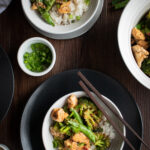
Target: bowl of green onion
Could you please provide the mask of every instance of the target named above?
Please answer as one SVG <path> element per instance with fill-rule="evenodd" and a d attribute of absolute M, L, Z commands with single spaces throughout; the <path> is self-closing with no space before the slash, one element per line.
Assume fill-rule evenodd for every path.
<path fill-rule="evenodd" d="M 18 53 L 17 57 L 18 63 L 21 69 L 27 74 L 33 76 L 42 76 L 46 74 L 50 71 L 51 71 L 54 66 L 56 60 L 56 56 L 55 49 L 51 43 L 47 40 L 39 37 L 34 37 L 29 39 L 24 42 L 23 42 L 18 51 Z"/>

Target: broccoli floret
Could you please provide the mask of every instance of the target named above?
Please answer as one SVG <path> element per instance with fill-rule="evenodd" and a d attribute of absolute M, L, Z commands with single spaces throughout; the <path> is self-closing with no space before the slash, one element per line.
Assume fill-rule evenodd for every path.
<path fill-rule="evenodd" d="M 97 109 L 97 107 L 90 101 L 91 100 L 86 97 L 83 97 L 79 99 L 79 107 L 80 105 L 79 112 L 80 116 L 83 116 L 83 112 L 88 109 L 90 109 L 92 111 L 96 111 Z"/>
<path fill-rule="evenodd" d="M 89 128 L 93 130 L 94 129 L 98 127 L 97 119 L 99 118 L 90 110 L 88 108 L 84 113 L 84 118 Z"/>
<path fill-rule="evenodd" d="M 56 148 L 63 148 L 63 140 L 57 139 L 59 138 L 54 138 L 53 143 L 53 147 Z"/>
<path fill-rule="evenodd" d="M 105 134 L 101 133 L 96 133 L 96 140 L 95 145 L 97 150 L 105 150 L 110 147 L 110 141 L 109 136 L 108 138 Z"/>
<path fill-rule="evenodd" d="M 60 132 L 63 134 L 70 136 L 71 136 L 71 127 L 69 126 L 64 126 L 60 128 Z"/>

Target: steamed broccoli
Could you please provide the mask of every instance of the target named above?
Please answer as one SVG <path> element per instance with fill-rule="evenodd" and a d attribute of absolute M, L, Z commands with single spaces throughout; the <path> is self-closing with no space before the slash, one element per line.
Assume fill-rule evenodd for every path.
<path fill-rule="evenodd" d="M 53 147 L 55 148 L 59 148 L 57 147 L 62 148 L 63 148 L 63 140 L 57 139 L 59 138 L 54 138 L 53 143 Z"/>
<path fill-rule="evenodd" d="M 98 127 L 98 124 L 93 116 L 95 116 L 96 118 L 96 116 L 91 110 L 87 109 L 84 113 L 84 118 L 89 128 L 93 130 L 93 129 Z"/>
<path fill-rule="evenodd" d="M 110 140 L 105 134 L 101 133 L 96 133 L 96 143 L 95 141 L 96 149 L 99 150 L 105 150 L 110 147 Z"/>
<path fill-rule="evenodd" d="M 88 109 L 93 110 L 91 111 L 96 111 L 97 109 L 97 108 L 88 98 L 84 97 L 82 98 L 80 98 L 79 101 L 79 107 L 80 105 L 79 112 L 81 116 L 83 116 L 83 112 Z"/>

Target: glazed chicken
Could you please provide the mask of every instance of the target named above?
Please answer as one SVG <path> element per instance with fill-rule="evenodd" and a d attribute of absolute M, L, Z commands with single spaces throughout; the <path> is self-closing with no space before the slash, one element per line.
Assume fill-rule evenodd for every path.
<path fill-rule="evenodd" d="M 66 119 L 68 116 L 68 114 L 61 108 L 57 108 L 53 109 L 53 110 L 51 114 L 52 119 L 55 121 L 59 122 L 63 122 L 65 118 Z"/>

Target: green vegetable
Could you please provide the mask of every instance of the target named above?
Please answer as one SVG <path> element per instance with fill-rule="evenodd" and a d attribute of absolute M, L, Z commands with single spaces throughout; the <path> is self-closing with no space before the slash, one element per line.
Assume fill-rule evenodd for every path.
<path fill-rule="evenodd" d="M 59 9 L 61 5 L 59 4 L 56 5 L 58 9 Z"/>
<path fill-rule="evenodd" d="M 112 0 L 112 4 L 115 9 L 120 9 L 125 7 L 129 1 L 130 0 Z"/>
<path fill-rule="evenodd" d="M 146 16 L 147 19 L 150 19 L 150 10 Z"/>
<path fill-rule="evenodd" d="M 79 112 L 80 116 L 83 116 L 84 111 L 88 109 L 92 110 L 93 111 L 97 111 L 97 109 L 95 105 L 86 97 L 83 97 L 79 99 L 79 106 L 80 104 Z"/>
<path fill-rule="evenodd" d="M 58 148 L 63 147 L 63 141 L 57 138 L 56 137 L 53 141 L 53 147 L 55 148 L 57 148 L 60 147 Z"/>
<path fill-rule="evenodd" d="M 76 122 L 72 121 L 68 121 L 69 124 L 73 126 L 73 127 L 78 129 L 79 131 L 84 133 L 91 141 L 95 143 L 96 138 L 94 133 L 86 127 L 86 126 Z"/>
<path fill-rule="evenodd" d="M 30 0 L 32 4 L 33 2 L 34 4 L 35 0 Z"/>
<path fill-rule="evenodd" d="M 53 19 L 51 17 L 49 12 L 41 8 L 38 8 L 39 12 L 40 12 L 43 19 L 49 24 L 53 26 L 55 26 Z"/>
<path fill-rule="evenodd" d="M 32 51 L 31 53 L 27 52 L 25 53 L 23 57 L 24 57 L 24 62 L 27 68 L 32 71 L 35 72 L 41 72 L 48 68 L 52 61 L 52 55 L 50 49 L 45 45 L 41 43 L 34 43 L 36 44 L 32 44 L 31 47 Z"/>
<path fill-rule="evenodd" d="M 80 16 L 76 16 L 76 20 L 78 21 L 82 18 Z"/>
<path fill-rule="evenodd" d="M 142 64 L 141 68 L 143 72 L 149 76 L 150 76 L 150 57 L 146 59 L 145 59 Z"/>
<path fill-rule="evenodd" d="M 71 135 L 71 130 L 70 132 L 71 128 L 70 126 L 63 126 L 60 128 L 60 132 L 63 134 L 65 134 L 69 136 Z"/>
<path fill-rule="evenodd" d="M 101 148 L 104 150 L 110 147 L 110 141 L 108 137 L 101 133 L 96 133 L 96 140 L 95 144 L 98 150 L 99 148 L 101 150 Z"/>
<path fill-rule="evenodd" d="M 46 5 L 46 11 L 50 11 L 56 0 L 44 0 L 44 4 Z"/>
<path fill-rule="evenodd" d="M 100 117 L 99 117 L 93 112 L 89 109 L 87 109 L 84 113 L 84 118 L 89 128 L 93 130 L 93 129 L 97 129 L 98 127 L 99 122 L 101 121 Z"/>
<path fill-rule="evenodd" d="M 86 5 L 89 5 L 90 4 L 90 0 L 85 0 Z"/>
<path fill-rule="evenodd" d="M 73 15 L 71 13 L 69 16 L 69 19 L 73 19 Z"/>
<path fill-rule="evenodd" d="M 72 108 L 70 110 L 72 111 L 75 118 L 79 123 L 83 124 L 83 122 L 80 116 L 76 110 Z"/>
<path fill-rule="evenodd" d="M 38 3 L 38 2 L 42 2 L 43 4 L 43 0 L 34 0 Z"/>

